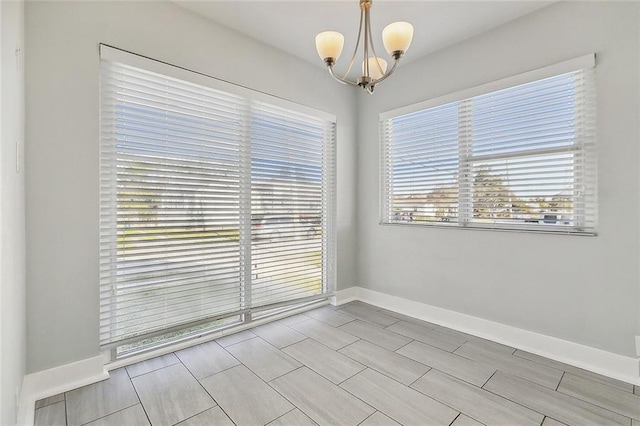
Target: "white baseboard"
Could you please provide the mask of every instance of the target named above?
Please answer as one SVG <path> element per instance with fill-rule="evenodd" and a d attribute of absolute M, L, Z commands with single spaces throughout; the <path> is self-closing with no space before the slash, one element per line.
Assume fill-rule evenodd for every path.
<path fill-rule="evenodd" d="M 336 304 L 340 305 L 355 300 L 359 300 L 386 309 L 497 342 L 616 379 L 640 386 L 640 360 L 557 338 L 449 310 L 360 287 L 352 287 L 336 293 Z"/>
<path fill-rule="evenodd" d="M 33 426 L 34 422 L 35 401 L 80 387 L 101 381 L 109 378 L 108 371 L 169 353 L 254 327 L 295 314 L 324 305 L 326 301 L 319 302 L 253 321 L 250 323 L 223 330 L 184 342 L 106 364 L 104 356 L 98 356 L 35 373 L 25 376 L 19 403 L 18 420 L 17 425 Z"/>
<path fill-rule="evenodd" d="M 109 378 L 109 374 L 104 367 L 104 359 L 101 355 L 91 358 L 30 374 L 25 376 L 23 383 L 19 406 L 17 424 L 20 426 L 32 426 L 34 423 L 34 418 L 35 402 L 40 399 L 48 397 Z"/>

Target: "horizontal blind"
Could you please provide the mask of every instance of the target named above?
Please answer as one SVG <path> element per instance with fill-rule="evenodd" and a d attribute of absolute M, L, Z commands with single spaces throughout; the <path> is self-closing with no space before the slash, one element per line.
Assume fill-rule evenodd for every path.
<path fill-rule="evenodd" d="M 115 63 L 102 61 L 102 70 L 101 231 L 101 340 L 103 344 L 169 328 L 240 309 L 239 266 L 239 240 L 238 235 L 241 114 L 245 101 L 238 97 Z"/>
<path fill-rule="evenodd" d="M 273 104 L 261 100 L 265 95 L 248 98 L 246 88 L 235 94 L 103 58 L 101 62 L 100 254 L 100 342 L 103 347 L 118 346 L 203 325 L 225 318 L 250 319 L 250 313 L 330 295 L 334 283 L 329 271 L 335 251 L 330 244 L 333 185 L 332 177 L 333 159 L 325 154 L 334 148 L 335 121 L 313 115 L 307 107 L 283 107 L 287 102 L 275 98 Z M 279 232 L 279 238 L 263 238 L 260 219 L 279 223 L 262 227 Z"/>
<path fill-rule="evenodd" d="M 396 222 L 457 222 L 459 217 L 458 212 L 459 184 L 459 150 L 458 103 L 455 102 L 416 112 L 381 122 L 381 139 L 388 142 L 382 151 L 383 176 L 387 176 L 383 185 L 385 192 L 383 198 L 387 204 L 384 209 L 385 221 Z"/>
<path fill-rule="evenodd" d="M 292 298 L 304 298 L 320 294 L 324 292 L 323 265 L 323 238 L 326 234 L 325 220 L 329 199 L 326 189 L 332 187 L 332 183 L 323 183 L 324 166 L 328 159 L 324 155 L 325 141 L 333 139 L 334 125 L 325 121 L 260 102 L 253 102 L 251 112 L 251 143 L 252 151 L 251 182 L 252 228 L 252 262 L 253 266 L 252 303 L 256 305 L 268 305 Z"/>
<path fill-rule="evenodd" d="M 595 86 L 593 69 L 583 69 L 480 95 L 470 98 L 381 120 L 383 194 L 382 219 L 384 223 L 445 223 L 468 227 L 534 230 L 557 232 L 595 234 L 597 219 L 597 186 L 595 156 Z"/>
<path fill-rule="evenodd" d="M 595 167 L 589 167 L 588 159 L 594 138 L 593 117 L 594 112 L 592 70 L 584 70 L 565 74 L 473 98 L 470 120 L 473 136 L 473 154 L 469 160 L 473 171 L 473 209 L 472 224 L 504 223 L 514 226 L 529 228 L 533 223 L 547 229 L 552 225 L 557 231 L 594 232 L 596 219 L 595 199 Z"/>

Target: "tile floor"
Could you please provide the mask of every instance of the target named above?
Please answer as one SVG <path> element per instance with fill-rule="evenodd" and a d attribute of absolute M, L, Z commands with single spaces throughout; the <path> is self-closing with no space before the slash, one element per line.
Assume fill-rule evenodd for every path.
<path fill-rule="evenodd" d="M 237 425 L 454 425 L 615 425 L 640 426 L 640 388 L 529 353 L 358 302 L 338 307 L 327 306 L 111 372 L 111 379 L 37 401 L 35 415 L 36 425 Z"/>

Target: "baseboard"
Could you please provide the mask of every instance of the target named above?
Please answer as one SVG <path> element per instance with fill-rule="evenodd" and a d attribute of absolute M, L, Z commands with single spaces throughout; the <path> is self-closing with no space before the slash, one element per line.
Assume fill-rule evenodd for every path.
<path fill-rule="evenodd" d="M 330 299 L 330 303 L 335 306 L 357 300 L 361 300 L 360 293 L 361 287 L 350 287 L 346 289 L 342 290 L 336 291 L 336 295 Z"/>
<path fill-rule="evenodd" d="M 48 397 L 109 378 L 109 374 L 104 367 L 104 360 L 102 356 L 94 357 L 57 367 L 27 375 L 24 378 L 18 412 L 18 425 L 31 426 L 34 424 L 34 418 L 35 402 L 40 399 Z"/>
<path fill-rule="evenodd" d="M 98 356 L 35 373 L 25 376 L 19 403 L 18 418 L 18 425 L 33 426 L 34 420 L 35 402 L 41 399 L 74 389 L 83 386 L 98 382 L 109 378 L 108 371 L 169 353 L 247 329 L 253 328 L 263 324 L 327 304 L 325 300 L 287 311 L 283 313 L 256 320 L 250 323 L 206 335 L 201 337 L 160 349 L 106 364 L 104 356 Z"/>
<path fill-rule="evenodd" d="M 336 305 L 355 300 L 359 300 L 379 307 L 497 342 L 616 379 L 640 386 L 640 361 L 636 358 L 628 357 L 580 344 L 503 324 L 445 309 L 360 287 L 353 287 L 336 292 Z"/>

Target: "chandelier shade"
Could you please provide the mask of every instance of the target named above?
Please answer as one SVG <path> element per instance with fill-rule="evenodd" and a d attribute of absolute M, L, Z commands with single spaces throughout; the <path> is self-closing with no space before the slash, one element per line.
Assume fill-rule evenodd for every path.
<path fill-rule="evenodd" d="M 318 53 L 323 60 L 328 57 L 334 58 L 336 61 L 341 54 L 344 44 L 344 37 L 341 33 L 334 31 L 325 31 L 317 35 L 315 40 Z"/>
<path fill-rule="evenodd" d="M 387 52 L 392 56 L 394 52 L 400 51 L 402 52 L 406 52 L 412 41 L 413 35 L 413 27 L 409 22 L 399 21 L 388 25 L 383 29 L 382 34 L 383 43 Z"/>
<path fill-rule="evenodd" d="M 325 31 L 318 34 L 315 39 L 317 52 L 326 65 L 331 76 L 342 83 L 361 87 L 370 93 L 373 93 L 375 86 L 388 77 L 396 70 L 398 63 L 411 44 L 413 36 L 413 27 L 410 23 L 403 21 L 394 22 L 386 26 L 382 32 L 383 46 L 394 61 L 391 69 L 387 71 L 387 61 L 377 56 L 373 42 L 370 23 L 370 11 L 373 0 L 360 0 L 360 20 L 357 41 L 350 62 L 344 75 L 339 77 L 334 71 L 334 66 L 341 54 L 344 44 L 344 37 L 341 33 L 334 31 Z M 348 79 L 348 75 L 354 65 L 360 46 L 362 46 L 362 75 L 354 80 Z"/>

